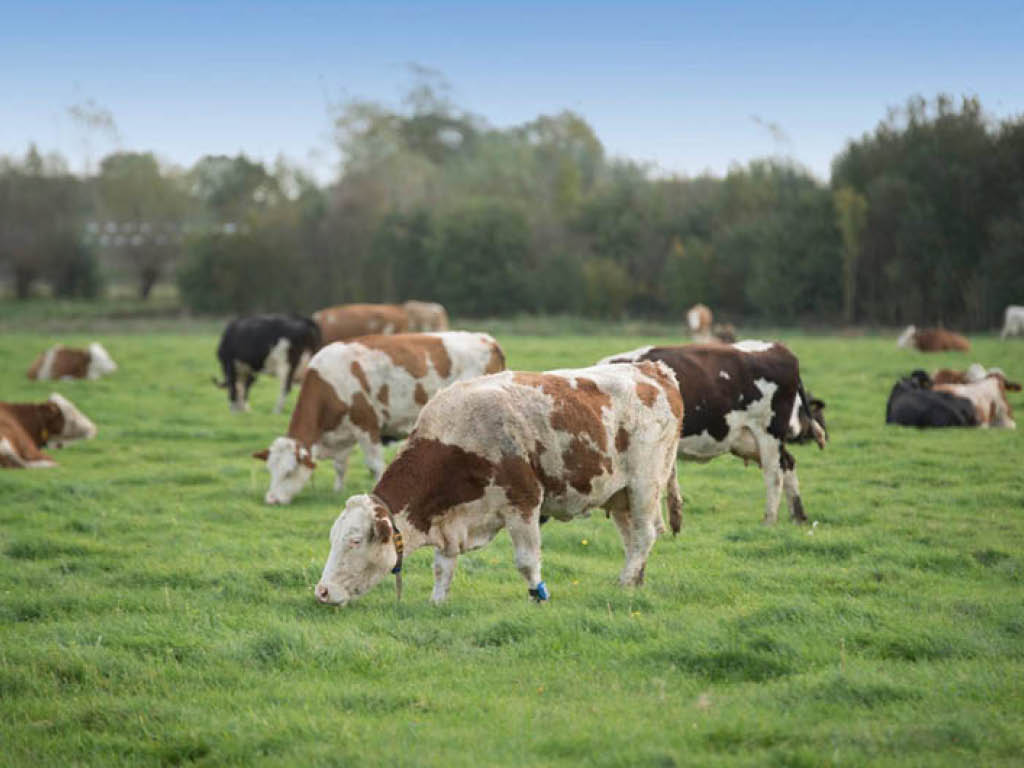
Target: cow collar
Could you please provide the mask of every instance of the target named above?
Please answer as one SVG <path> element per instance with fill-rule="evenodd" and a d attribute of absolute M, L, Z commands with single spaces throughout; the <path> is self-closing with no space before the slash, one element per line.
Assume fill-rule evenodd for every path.
<path fill-rule="evenodd" d="M 383 507 L 385 510 L 392 528 L 393 537 L 397 558 L 396 564 L 391 571 L 396 577 L 396 601 L 400 601 L 402 589 L 402 568 L 404 556 L 404 539 L 397 525 L 389 506 L 376 494 L 370 494 L 373 501 Z"/>

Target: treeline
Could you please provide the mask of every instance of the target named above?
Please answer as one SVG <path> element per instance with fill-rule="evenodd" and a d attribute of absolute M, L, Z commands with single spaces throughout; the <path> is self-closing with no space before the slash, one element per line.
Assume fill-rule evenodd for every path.
<path fill-rule="evenodd" d="M 0 252 L 18 296 L 28 296 L 42 280 L 58 295 L 96 296 L 112 267 L 131 277 L 143 298 L 160 279 L 176 279 L 184 302 L 195 311 L 309 310 L 332 303 L 420 298 L 442 301 L 454 315 L 491 316 L 525 312 L 675 318 L 696 301 L 711 305 L 720 319 L 786 323 L 801 321 L 885 324 L 940 322 L 967 328 L 993 327 L 1006 304 L 1024 299 L 1024 120 L 992 122 L 976 100 L 914 99 L 888 115 L 872 133 L 850 142 L 834 162 L 830 186 L 785 160 L 767 159 L 732 169 L 725 177 L 657 178 L 637 163 L 608 157 L 588 123 L 568 112 L 499 131 L 421 86 L 411 93 L 400 111 L 365 101 L 348 103 L 336 121 L 336 138 L 344 159 L 337 181 L 324 187 L 281 161 L 272 167 L 241 157 L 207 156 L 186 170 L 163 167 L 152 154 L 112 153 L 86 178 L 71 175 L 60 158 L 40 156 L 33 148 L 24 159 L 0 159 Z"/>

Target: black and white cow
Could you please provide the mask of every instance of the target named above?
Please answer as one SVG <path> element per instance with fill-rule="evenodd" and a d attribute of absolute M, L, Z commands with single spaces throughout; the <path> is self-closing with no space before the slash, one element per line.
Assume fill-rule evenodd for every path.
<path fill-rule="evenodd" d="M 822 425 L 808 410 L 809 399 L 801 382 L 798 359 L 782 344 L 757 341 L 743 341 L 733 345 L 711 344 L 642 348 L 603 359 L 602 363 L 611 362 L 662 361 L 676 374 L 686 410 L 677 454 L 685 460 L 704 462 L 730 452 L 746 461 L 754 460 L 761 466 L 767 493 L 764 523 L 776 523 L 783 490 L 793 521 L 806 521 L 795 470 L 795 460 L 783 444 L 784 440 L 797 438 L 805 428 L 822 449 L 828 437 Z M 677 532 L 682 520 L 671 519 L 673 530 Z"/>
<path fill-rule="evenodd" d="M 257 373 L 267 373 L 278 376 L 281 383 L 281 391 L 274 409 L 275 413 L 281 411 L 286 397 L 297 375 L 321 345 L 320 329 L 312 319 L 296 315 L 265 314 L 234 319 L 224 330 L 217 352 L 225 379 L 215 384 L 227 389 L 231 410 L 248 410 L 248 393 Z"/>
<path fill-rule="evenodd" d="M 934 391 L 932 378 L 924 370 L 915 370 L 910 375 L 899 380 L 892 389 L 886 407 L 886 423 L 906 426 L 923 427 L 971 427 L 979 425 L 974 405 L 969 399 L 946 392 Z"/>

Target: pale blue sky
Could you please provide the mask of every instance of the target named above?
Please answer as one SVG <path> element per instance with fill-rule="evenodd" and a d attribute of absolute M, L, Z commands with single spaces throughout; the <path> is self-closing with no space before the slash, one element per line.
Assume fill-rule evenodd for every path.
<path fill-rule="evenodd" d="M 113 112 L 122 149 L 155 151 L 163 160 L 187 166 L 204 153 L 239 153 L 270 161 L 280 152 L 326 181 L 336 173 L 339 156 L 330 139 L 329 102 L 358 96 L 396 105 L 411 79 L 409 62 L 441 71 L 449 81 L 454 102 L 501 128 L 568 108 L 588 119 L 609 153 L 654 164 L 662 173 L 724 173 L 730 165 L 773 154 L 789 155 L 827 180 L 831 161 L 847 140 L 871 130 L 890 108 L 914 94 L 977 95 L 991 116 L 1001 118 L 1024 114 L 1024 3 L 885 2 L 831 3 L 539 2 L 493 3 L 335 2 L 0 2 L 0 153 L 22 153 L 30 141 L 65 154 L 76 168 L 114 148 L 114 142 L 95 134 L 88 148 L 66 108 L 88 98 Z"/>

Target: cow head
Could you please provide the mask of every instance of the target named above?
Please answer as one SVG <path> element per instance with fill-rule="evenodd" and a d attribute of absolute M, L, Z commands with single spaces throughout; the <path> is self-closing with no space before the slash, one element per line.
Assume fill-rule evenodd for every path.
<path fill-rule="evenodd" d="M 98 342 L 94 342 L 89 345 L 90 360 L 89 365 L 89 377 L 96 377 L 114 372 L 117 368 L 116 364 L 102 345 Z"/>
<path fill-rule="evenodd" d="M 58 448 L 67 443 L 82 439 L 92 439 L 97 433 L 97 429 L 94 423 L 90 420 L 67 399 L 56 393 L 52 393 L 46 405 L 51 409 L 51 414 L 46 421 L 46 426 L 50 434 L 49 443 Z"/>
<path fill-rule="evenodd" d="M 266 504 L 288 504 L 309 480 L 316 465 L 312 458 L 310 450 L 292 438 L 279 437 L 272 442 L 268 450 L 253 453 L 254 458 L 265 461 L 270 475 L 270 486 L 265 497 Z"/>
<path fill-rule="evenodd" d="M 396 565 L 398 557 L 394 541 L 392 525 L 385 509 L 368 494 L 360 494 L 349 498 L 344 509 L 333 525 L 330 534 L 331 549 L 314 593 L 321 603 L 343 605 L 365 594 L 388 574 Z"/>
<path fill-rule="evenodd" d="M 913 347 L 913 339 L 916 333 L 916 327 L 913 325 L 909 325 L 898 338 L 897 342 L 897 346 L 903 348 L 909 348 Z"/>
<path fill-rule="evenodd" d="M 798 399 L 795 406 L 790 428 L 790 432 L 787 442 L 804 443 L 814 440 L 823 448 L 823 442 L 828 440 L 828 432 L 823 413 L 826 406 L 824 401 L 807 392 L 807 410 L 810 414 L 810 420 Z"/>

